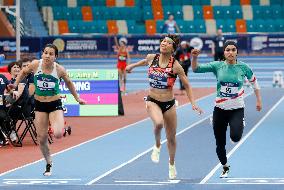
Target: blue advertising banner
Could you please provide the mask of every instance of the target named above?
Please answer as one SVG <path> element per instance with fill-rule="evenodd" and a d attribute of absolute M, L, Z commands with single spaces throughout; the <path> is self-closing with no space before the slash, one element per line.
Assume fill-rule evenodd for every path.
<path fill-rule="evenodd" d="M 52 43 L 56 45 L 63 57 L 93 57 L 102 55 L 103 56 L 112 56 L 117 52 L 113 36 L 99 35 L 101 36 L 89 36 L 87 37 L 77 36 L 44 37 L 40 38 L 34 37 L 35 38 L 25 37 L 21 39 L 21 52 L 26 53 L 40 53 L 43 47 L 48 43 Z M 224 36 L 226 40 L 233 40 L 237 42 L 239 51 L 248 53 L 255 52 L 259 53 L 264 52 L 277 52 L 283 53 L 284 49 L 284 34 L 275 34 L 271 35 L 265 34 L 245 34 L 241 35 L 226 35 Z M 155 53 L 159 51 L 160 40 L 165 36 L 161 35 L 156 35 L 152 36 L 142 35 L 133 35 L 129 36 L 119 36 L 118 40 L 122 37 L 128 41 L 128 49 L 131 54 L 142 54 Z M 181 40 L 184 40 L 188 42 L 195 48 L 201 49 L 205 53 L 210 53 L 213 36 L 209 36 L 203 35 L 199 36 L 187 35 L 181 35 Z M 0 38 L 0 53 L 6 53 L 15 54 L 16 48 L 16 42 L 14 38 Z"/>
<path fill-rule="evenodd" d="M 254 35 L 249 38 L 250 42 L 250 47 L 248 48 L 252 51 L 257 52 L 264 52 L 262 51 L 269 52 L 284 52 L 284 35 Z"/>
<path fill-rule="evenodd" d="M 89 37 L 91 38 L 85 37 L 53 37 L 43 38 L 42 41 L 42 45 L 49 43 L 53 43 L 54 44 L 58 47 L 60 53 L 61 52 L 65 52 L 63 51 L 72 52 L 85 51 L 89 51 L 98 52 L 96 51 L 103 52 L 108 52 L 109 48 L 109 38 L 107 37 L 102 36 L 98 37 Z"/>
<path fill-rule="evenodd" d="M 28 38 L 21 38 L 21 52 L 30 52 L 28 53 L 39 52 L 41 49 L 41 43 L 40 38 L 30 38 L 26 37 Z M 16 39 L 14 38 L 0 38 L 0 52 L 3 53 L 7 53 L 16 52 Z"/>

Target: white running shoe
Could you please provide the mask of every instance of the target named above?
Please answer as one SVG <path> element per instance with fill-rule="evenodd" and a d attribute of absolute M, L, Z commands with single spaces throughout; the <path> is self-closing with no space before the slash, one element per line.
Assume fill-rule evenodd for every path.
<path fill-rule="evenodd" d="M 15 131 L 13 131 L 15 130 L 11 131 L 10 138 L 12 142 L 13 142 L 17 141 L 17 137 Z"/>
<path fill-rule="evenodd" d="M 176 164 L 172 165 L 169 163 L 169 179 L 171 180 L 176 179 L 177 173 L 175 165 Z"/>
<path fill-rule="evenodd" d="M 45 176 L 51 176 L 52 172 L 52 164 L 46 164 L 46 169 L 44 173 L 42 174 Z"/>
<path fill-rule="evenodd" d="M 155 163 L 159 163 L 159 159 L 161 147 L 161 144 L 159 148 L 156 147 L 156 145 L 154 145 L 153 150 L 151 156 L 151 160 Z"/>
<path fill-rule="evenodd" d="M 229 169 L 230 171 L 230 166 L 223 166 L 223 170 L 220 176 L 220 178 L 227 178 L 228 177 Z"/>

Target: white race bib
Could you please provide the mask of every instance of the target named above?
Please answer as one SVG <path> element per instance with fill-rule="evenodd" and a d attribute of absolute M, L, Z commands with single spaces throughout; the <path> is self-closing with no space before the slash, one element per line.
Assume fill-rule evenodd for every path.
<path fill-rule="evenodd" d="M 54 88 L 55 86 L 55 82 L 53 82 L 39 81 L 38 79 L 37 84 L 37 85 L 39 88 L 46 89 Z"/>
<path fill-rule="evenodd" d="M 238 96 L 238 93 L 239 89 L 238 91 L 239 86 L 238 83 L 232 83 L 228 82 L 224 83 L 221 82 L 220 95 L 224 97 L 233 97 Z"/>

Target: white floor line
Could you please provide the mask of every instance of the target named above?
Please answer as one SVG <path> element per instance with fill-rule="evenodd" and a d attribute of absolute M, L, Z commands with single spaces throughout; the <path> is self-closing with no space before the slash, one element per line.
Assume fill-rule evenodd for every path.
<path fill-rule="evenodd" d="M 8 178 L 6 179 L 2 179 L 5 181 L 10 180 L 25 181 L 31 181 L 29 180 L 37 181 L 35 180 L 43 181 L 47 181 L 54 180 L 52 181 L 56 180 L 60 181 L 60 180 L 75 181 L 82 180 L 78 178 L 79 179 L 74 178 L 74 179 L 71 178 L 67 179 L 69 178 L 63 179 L 65 178 L 60 179 L 50 178 L 45 179 L 41 178 L 36 179 L 34 178 L 20 179 L 21 178 L 17 179 L 13 178 L 15 179 L 11 178 L 12 179 Z"/>
<path fill-rule="evenodd" d="M 86 185 L 90 185 L 96 182 L 104 177 L 121 168 L 130 163 L 131 163 L 144 155 L 153 150 L 151 146 L 150 148 L 143 152 L 137 155 L 131 159 L 108 171 L 94 179 L 87 183 Z M 177 133 L 176 136 L 177 136 L 194 127 L 206 120 L 210 118 L 213 115 L 211 114 L 206 117 L 194 123 Z M 161 145 L 168 141 L 166 139 L 162 141 L 161 140 Z"/>
<path fill-rule="evenodd" d="M 266 113 L 253 128 L 249 131 L 231 151 L 227 154 L 227 158 L 230 158 L 233 153 L 245 142 L 248 138 L 258 127 L 272 112 L 282 101 L 283 101 L 284 97 L 283 95 L 282 98 Z M 205 184 L 214 174 L 221 166 L 220 162 L 219 164 L 215 166 L 211 172 L 199 183 L 201 184 Z"/>
<path fill-rule="evenodd" d="M 128 128 L 135 126 L 135 125 L 150 119 L 149 117 L 148 117 L 144 119 L 128 125 L 124 127 L 118 129 L 105 134 L 89 140 L 81 143 L 77 145 L 71 147 L 58 152 L 51 155 L 52 157 L 56 155 L 61 154 L 65 152 L 81 146 L 83 145 L 99 139 L 107 136 L 125 129 Z M 20 169 L 21 169 L 44 160 L 43 158 L 38 160 L 24 165 L 7 171 L 0 174 L 0 177 L 7 174 L 17 170 Z M 206 96 L 202 97 L 197 100 L 197 102 L 209 97 L 215 94 L 217 92 L 214 92 Z M 183 105 L 182 105 L 177 108 L 177 110 L 181 108 L 190 104 L 191 103 L 187 103 Z"/>
<path fill-rule="evenodd" d="M 150 148 L 140 154 L 139 154 L 133 158 L 126 162 L 108 171 L 94 179 L 86 184 L 86 185 L 90 185 L 96 182 L 104 177 L 105 177 L 115 171 L 132 162 L 136 160 L 142 156 L 146 154 L 152 150 L 152 147 L 150 147 Z M 209 118 L 212 117 L 212 114 L 211 114 L 199 121 L 194 123 L 188 127 L 182 130 L 175 135 L 177 136 L 183 133 L 193 127 L 204 121 Z M 249 96 L 253 93 L 252 91 L 245 95 L 245 97 Z M 166 139 L 162 141 L 161 144 L 163 144 L 167 141 Z M 250 90 L 252 89 L 247 89 Z M 209 94 L 208 96 L 210 96 Z"/>

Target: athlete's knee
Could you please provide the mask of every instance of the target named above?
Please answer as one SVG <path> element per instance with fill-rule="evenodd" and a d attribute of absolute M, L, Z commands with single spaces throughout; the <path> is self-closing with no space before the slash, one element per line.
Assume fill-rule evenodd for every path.
<path fill-rule="evenodd" d="M 230 137 L 233 142 L 239 142 L 241 138 L 241 135 L 231 135 Z"/>
<path fill-rule="evenodd" d="M 167 139 L 168 143 L 173 146 L 174 145 L 176 145 L 176 140 L 175 136 L 168 136 Z"/>
<path fill-rule="evenodd" d="M 58 139 L 60 139 L 63 135 L 63 134 L 62 130 L 58 129 L 55 129 L 54 132 L 54 137 Z"/>
<path fill-rule="evenodd" d="M 217 145 L 216 147 L 216 151 L 217 153 L 222 152 L 226 150 L 225 147 L 225 145 Z"/>
<path fill-rule="evenodd" d="M 54 137 L 58 139 L 62 138 L 63 135 L 61 131 L 57 131 L 55 132 L 54 133 Z"/>
<path fill-rule="evenodd" d="M 46 144 L 47 144 L 47 136 L 45 135 L 37 135 L 37 139 L 40 145 L 42 146 Z"/>
<path fill-rule="evenodd" d="M 155 129 L 157 130 L 161 130 L 163 128 L 163 124 L 162 123 L 159 123 L 155 124 Z"/>

